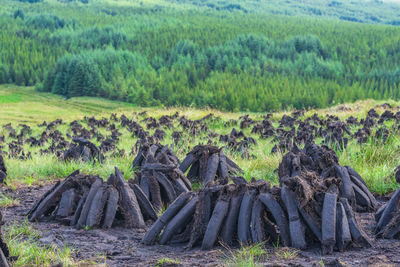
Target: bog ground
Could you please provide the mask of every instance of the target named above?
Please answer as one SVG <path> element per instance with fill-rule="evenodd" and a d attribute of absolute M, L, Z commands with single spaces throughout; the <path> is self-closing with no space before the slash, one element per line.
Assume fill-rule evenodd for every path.
<path fill-rule="evenodd" d="M 42 151 L 52 146 L 51 141 L 41 146 L 31 146 L 27 141 L 20 145 L 24 154 L 20 152 L 10 157 L 4 156 L 8 171 L 7 186 L 2 186 L 0 203 L 6 222 L 3 233 L 10 247 L 12 256 L 18 256 L 14 266 L 45 265 L 49 266 L 61 263 L 66 266 L 73 265 L 164 266 L 215 266 L 223 264 L 230 266 L 286 265 L 321 266 L 335 266 L 340 263 L 357 266 L 364 265 L 376 266 L 380 263 L 394 266 L 400 263 L 400 257 L 396 253 L 400 247 L 400 241 L 376 239 L 374 248 L 364 249 L 352 249 L 342 253 L 336 252 L 328 256 L 323 256 L 317 247 L 302 251 L 267 244 L 231 249 L 219 247 L 207 252 L 196 249 L 187 252 L 183 246 L 144 246 L 140 242 L 145 232 L 117 228 L 109 230 L 83 229 L 79 230 L 49 222 L 33 223 L 28 222 L 25 215 L 36 200 L 58 180 L 64 178 L 77 169 L 107 179 L 117 166 L 124 174 L 126 180 L 134 177 L 135 170 L 130 167 L 138 151 L 133 148 L 139 138 L 122 126 L 117 125 L 119 136 L 114 149 L 104 153 L 106 159 L 102 162 L 63 161 L 56 154 L 69 148 L 59 148 L 52 152 Z M 180 160 L 197 144 L 209 144 L 224 147 L 224 153 L 243 169 L 243 175 L 248 181 L 253 178 L 267 181 L 274 185 L 279 184 L 277 169 L 285 151 L 270 152 L 279 141 L 273 137 L 263 138 L 258 134 L 252 132 L 253 125 L 242 129 L 240 125 L 246 114 L 257 123 L 261 122 L 267 114 L 259 113 L 226 113 L 209 109 L 173 108 L 139 108 L 125 103 L 93 98 L 65 98 L 46 93 L 39 93 L 30 87 L 19 87 L 12 85 L 1 85 L 0 90 L 0 125 L 10 124 L 17 134 L 27 125 L 32 129 L 28 136 L 39 138 L 44 129 L 43 122 L 49 123 L 59 118 L 63 122 L 55 128 L 70 142 L 73 135 L 69 126 L 76 120 L 81 121 L 86 117 L 109 118 L 114 114 L 119 118 L 122 114 L 140 124 L 152 136 L 159 128 L 150 127 L 152 117 L 158 120 L 164 115 L 183 117 L 189 120 L 204 119 L 210 132 L 200 131 L 196 134 L 185 128 L 176 119 L 170 127 L 161 127 L 165 134 L 162 144 L 169 145 Z M 369 189 L 380 202 L 385 201 L 398 186 L 394 178 L 394 172 L 400 161 L 400 142 L 395 122 L 388 121 L 372 128 L 371 136 L 360 145 L 355 137 L 359 126 L 349 126 L 351 134 L 346 147 L 333 146 L 341 165 L 352 166 L 364 179 Z M 366 117 L 368 111 L 373 107 L 380 116 L 386 109 L 396 113 L 400 103 L 392 101 L 378 101 L 366 100 L 322 110 L 309 110 L 305 112 L 304 119 L 316 114 L 323 118 L 333 114 L 345 122 L 351 115 L 359 120 Z M 256 143 L 248 142 L 241 146 L 230 146 L 219 136 L 231 134 L 233 128 L 243 131 L 244 136 L 253 138 Z M 369 236 L 373 238 L 374 219 L 372 214 L 361 214 L 358 218 Z M 7 137 L 11 134 L 8 126 L 0 128 L 0 136 L 5 136 L 7 141 L 1 143 L 5 155 L 11 154 L 12 147 Z M 268 120 L 277 128 L 283 116 L 292 114 L 292 110 L 285 112 L 273 113 Z M 391 129 L 383 141 L 376 133 L 383 127 Z M 98 133 L 106 137 L 111 133 L 106 129 L 99 129 Z M 179 141 L 174 138 L 174 132 L 180 132 Z M 314 140 L 320 145 L 323 141 L 323 137 Z M 102 142 L 93 138 L 93 142 L 99 146 Z M 195 191 L 201 184 L 193 184 Z"/>

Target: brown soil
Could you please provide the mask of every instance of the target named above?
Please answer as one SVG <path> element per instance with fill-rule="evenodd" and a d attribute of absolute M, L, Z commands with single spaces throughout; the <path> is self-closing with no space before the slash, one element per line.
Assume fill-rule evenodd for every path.
<path fill-rule="evenodd" d="M 32 224 L 41 234 L 40 244 L 45 245 L 54 244 L 62 248 L 65 244 L 75 249 L 74 256 L 77 260 L 95 261 L 101 263 L 105 261 L 108 266 L 156 266 L 160 259 L 167 258 L 178 260 L 180 264 L 163 266 L 221 266 L 229 255 L 234 252 L 218 247 L 210 251 L 202 251 L 198 248 L 187 251 L 183 246 L 144 246 L 140 242 L 144 234 L 144 230 L 129 230 L 121 228 L 115 228 L 107 230 L 100 229 L 90 230 L 77 230 L 72 227 L 53 223 L 42 222 Z M 373 241 L 374 247 L 367 249 L 353 248 L 345 252 L 336 252 L 331 255 L 322 256 L 320 248 L 311 248 L 306 251 L 299 251 L 295 259 L 286 259 L 282 256 L 278 256 L 275 248 L 267 246 L 266 251 L 268 256 L 260 260 L 262 266 L 320 266 L 321 259 L 325 266 L 400 266 L 400 240 L 385 240 L 379 239 Z M 33 204 L 51 185 L 39 187 L 23 187 L 8 193 L 19 200 L 21 205 L 5 209 L 3 214 L 6 224 L 23 221 L 26 213 Z M 365 213 L 358 216 L 358 220 L 370 237 L 373 238 L 372 232 L 374 225 L 373 214 Z"/>

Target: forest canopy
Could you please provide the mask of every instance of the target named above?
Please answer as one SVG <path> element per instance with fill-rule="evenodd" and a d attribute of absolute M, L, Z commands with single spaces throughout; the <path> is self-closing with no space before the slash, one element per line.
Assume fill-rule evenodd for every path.
<path fill-rule="evenodd" d="M 197 5 L 192 1 L 161 1 L 153 3 L 114 5 L 106 1 L 87 2 L 50 0 L 34 3 L 6 0 L 0 11 L 1 38 L 0 47 L 0 83 L 14 83 L 18 85 L 36 86 L 38 90 L 60 94 L 68 98 L 78 96 L 95 96 L 124 101 L 144 106 L 152 105 L 210 107 L 228 110 L 268 111 L 289 108 L 327 107 L 334 104 L 368 98 L 400 98 L 400 27 L 349 22 L 339 18 L 332 20 L 327 14 L 324 20 L 313 18 L 260 14 L 253 1 L 226 1 L 226 6 Z M 332 12 L 333 8 L 348 8 L 340 2 L 333 1 L 325 14 Z M 398 19 L 388 11 L 381 15 L 390 21 Z M 356 17 L 360 20 L 364 13 L 360 12 Z"/>

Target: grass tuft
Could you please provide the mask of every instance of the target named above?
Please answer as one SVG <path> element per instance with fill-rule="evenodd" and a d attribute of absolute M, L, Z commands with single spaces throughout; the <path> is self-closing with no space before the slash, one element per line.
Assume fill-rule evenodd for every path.
<path fill-rule="evenodd" d="M 180 265 L 181 263 L 181 261 L 177 259 L 173 259 L 165 257 L 166 258 L 160 258 L 162 259 L 158 260 L 156 267 L 171 266 Z"/>
<path fill-rule="evenodd" d="M 283 247 L 278 249 L 275 251 L 275 254 L 278 258 L 286 260 L 291 260 L 297 257 L 299 252 L 298 250 L 289 248 L 287 247 Z"/>
<path fill-rule="evenodd" d="M 268 257 L 267 253 L 263 248 L 263 243 L 253 245 L 249 246 L 244 246 L 237 250 L 228 249 L 229 254 L 225 255 L 226 259 L 223 265 L 226 267 L 257 267 L 263 265 L 259 262 L 263 259 Z"/>
<path fill-rule="evenodd" d="M 17 206 L 20 204 L 19 200 L 12 197 L 7 194 L 3 193 L 0 193 L 0 207 L 6 208 L 10 207 Z"/>

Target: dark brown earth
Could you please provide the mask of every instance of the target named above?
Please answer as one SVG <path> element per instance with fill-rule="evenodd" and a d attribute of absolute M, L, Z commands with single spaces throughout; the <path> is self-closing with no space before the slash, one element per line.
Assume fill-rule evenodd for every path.
<path fill-rule="evenodd" d="M 156 266 L 160 259 L 167 258 L 176 260 L 181 263 L 167 266 L 222 266 L 226 259 L 233 251 L 229 251 L 222 247 L 209 251 L 203 251 L 199 249 L 185 250 L 183 246 L 144 246 L 140 242 L 144 234 L 144 230 L 129 230 L 121 228 L 88 230 L 77 230 L 72 227 L 54 223 L 40 222 L 31 225 L 42 234 L 37 243 L 44 246 L 53 244 L 61 248 L 66 244 L 74 249 L 74 256 L 77 260 L 81 260 L 102 263 L 106 262 L 107 266 Z M 306 251 L 298 251 L 297 256 L 292 259 L 286 259 L 271 246 L 266 247 L 266 256 L 259 261 L 261 266 L 321 266 L 322 260 L 326 266 L 400 266 L 400 240 L 386 240 L 378 239 L 373 242 L 374 248 L 362 249 L 353 248 L 345 252 L 336 252 L 331 255 L 322 256 L 320 248 L 311 248 Z M 33 204 L 51 185 L 39 187 L 22 187 L 7 193 L 19 200 L 21 205 L 5 209 L 3 213 L 4 219 L 7 224 L 24 221 L 26 213 Z M 370 237 L 373 238 L 374 217 L 371 213 L 358 214 L 358 220 Z"/>

